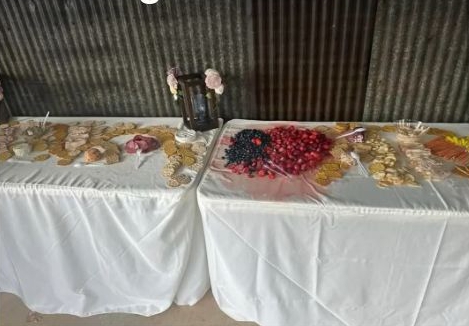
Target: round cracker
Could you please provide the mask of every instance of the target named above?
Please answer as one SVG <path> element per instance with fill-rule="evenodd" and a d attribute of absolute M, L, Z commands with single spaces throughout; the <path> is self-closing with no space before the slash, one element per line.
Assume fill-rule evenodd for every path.
<path fill-rule="evenodd" d="M 50 158 L 50 154 L 41 154 L 36 156 L 32 159 L 36 162 L 39 162 L 48 160 Z"/>
<path fill-rule="evenodd" d="M 73 161 L 73 159 L 61 159 L 57 161 L 57 165 L 61 166 L 65 166 L 70 165 Z"/>
<path fill-rule="evenodd" d="M 182 184 L 179 181 L 174 178 L 169 178 L 171 179 L 168 179 L 167 183 L 166 183 L 168 187 L 173 187 L 171 188 L 178 187 Z"/>
<path fill-rule="evenodd" d="M 191 166 L 192 165 L 197 162 L 196 161 L 195 158 L 194 158 L 190 156 L 183 156 L 182 161 L 183 165 L 187 166 Z"/>
<path fill-rule="evenodd" d="M 380 163 L 371 163 L 368 168 L 371 173 L 382 171 L 384 171 L 386 168 L 384 164 Z"/>
<path fill-rule="evenodd" d="M 191 177 L 189 175 L 185 174 L 179 174 L 181 175 L 177 175 L 175 178 L 179 183 L 183 185 L 188 184 L 191 182 Z"/>
<path fill-rule="evenodd" d="M 44 141 L 40 141 L 36 143 L 35 143 L 33 147 L 33 151 L 41 152 L 46 150 L 48 149 L 48 145 Z"/>

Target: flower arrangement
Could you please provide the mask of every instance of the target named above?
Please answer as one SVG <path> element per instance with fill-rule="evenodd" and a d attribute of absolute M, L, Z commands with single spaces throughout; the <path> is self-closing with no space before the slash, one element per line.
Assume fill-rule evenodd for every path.
<path fill-rule="evenodd" d="M 223 94 L 224 90 L 224 86 L 222 82 L 222 79 L 219 72 L 215 69 L 209 68 L 204 72 L 205 78 L 205 84 L 207 88 L 215 91 L 215 94 L 219 95 Z M 171 68 L 167 73 L 167 83 L 170 89 L 171 94 L 173 94 L 174 100 L 178 100 L 182 96 L 182 92 L 178 88 L 179 84 L 178 83 L 177 78 L 183 74 L 179 68 Z M 210 93 L 207 93 L 207 96 L 210 96 Z"/>

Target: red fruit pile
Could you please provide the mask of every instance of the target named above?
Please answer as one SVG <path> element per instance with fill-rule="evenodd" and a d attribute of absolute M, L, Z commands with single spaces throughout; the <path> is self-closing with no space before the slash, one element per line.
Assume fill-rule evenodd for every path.
<path fill-rule="evenodd" d="M 293 126 L 287 127 L 278 127 L 262 131 L 251 129 L 246 129 L 241 131 L 232 138 L 232 142 L 229 148 L 225 152 L 224 158 L 227 162 L 226 166 L 230 168 L 233 173 L 242 174 L 246 174 L 250 177 L 258 176 L 261 177 L 267 176 L 272 179 L 278 174 L 289 174 L 296 175 L 314 168 L 319 164 L 324 157 L 328 155 L 332 141 L 323 134 L 317 131 L 308 129 L 300 129 Z"/>
<path fill-rule="evenodd" d="M 287 127 L 278 127 L 264 131 L 271 137 L 271 143 L 265 150 L 271 160 L 267 162 L 272 168 L 290 174 L 297 175 L 316 167 L 329 152 L 332 141 L 323 134 L 317 131 L 308 129 L 300 129 L 293 126 Z"/>

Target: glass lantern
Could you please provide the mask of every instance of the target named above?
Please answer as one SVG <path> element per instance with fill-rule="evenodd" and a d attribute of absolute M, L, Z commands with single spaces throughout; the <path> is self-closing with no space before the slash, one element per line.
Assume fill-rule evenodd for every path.
<path fill-rule="evenodd" d="M 178 82 L 182 94 L 179 103 L 183 118 L 184 124 L 187 128 L 198 131 L 203 131 L 218 128 L 218 113 L 216 97 L 214 90 L 207 88 L 205 84 L 205 74 L 190 74 L 177 77 Z"/>

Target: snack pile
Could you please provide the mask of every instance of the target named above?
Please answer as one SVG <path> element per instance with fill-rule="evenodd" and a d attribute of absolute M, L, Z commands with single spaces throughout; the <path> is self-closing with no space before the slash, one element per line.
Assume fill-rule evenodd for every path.
<path fill-rule="evenodd" d="M 9 148 L 11 144 L 15 139 L 15 132 L 18 130 L 8 124 L 3 124 L 1 125 L 0 126 L 0 162 L 5 161 L 12 157 L 13 155 Z"/>
<path fill-rule="evenodd" d="M 418 180 L 423 179 L 437 181 L 447 178 L 451 173 L 447 164 L 437 158 L 442 157 L 457 164 L 454 168 L 454 173 L 465 177 L 469 177 L 469 137 L 459 137 L 452 132 L 443 129 L 426 127 L 420 122 L 401 120 L 395 124 L 381 126 L 371 125 L 360 126 L 355 123 L 340 122 L 332 126 L 318 126 L 313 129 L 300 128 L 293 126 L 264 129 L 243 129 L 231 137 L 229 146 L 222 158 L 232 173 L 246 175 L 250 178 L 267 176 L 272 179 L 279 175 L 289 176 L 304 175 L 318 185 L 325 186 L 342 178 L 353 165 L 359 167 L 360 174 L 366 177 L 370 176 L 376 179 L 378 187 L 403 186 L 419 186 Z M 437 137 L 425 144 L 422 140 L 426 134 Z M 393 134 L 394 142 L 388 141 L 384 133 Z"/>
<path fill-rule="evenodd" d="M 199 141 L 184 143 L 175 142 L 174 135 L 163 142 L 163 149 L 167 157 L 167 161 L 162 171 L 162 175 L 167 178 L 167 186 L 172 187 L 176 187 L 190 183 L 192 179 L 190 175 L 185 173 L 180 172 L 185 166 L 190 170 L 197 172 L 203 168 L 203 161 L 207 149 L 205 143 Z"/>
<path fill-rule="evenodd" d="M 163 176 L 167 178 L 167 187 L 176 187 L 191 183 L 192 177 L 187 173 L 183 173 L 185 167 L 198 173 L 203 167 L 203 160 L 207 150 L 205 140 L 198 140 L 194 138 L 192 142 L 180 143 L 175 140 L 175 135 L 178 129 L 163 125 L 139 127 L 134 123 L 117 123 L 111 126 L 107 126 L 101 121 L 85 121 L 73 124 L 51 123 L 44 125 L 34 121 L 13 121 L 8 124 L 0 124 L 0 162 L 15 157 L 36 162 L 46 161 L 52 157 L 57 157 L 56 163 L 60 166 L 70 165 L 75 159 L 82 157 L 84 164 L 113 164 L 121 161 L 121 147 L 111 140 L 116 137 L 129 135 L 134 136 L 122 147 L 128 154 L 147 153 L 156 150 L 161 146 L 167 158 L 167 162 L 162 171 Z"/>
<path fill-rule="evenodd" d="M 416 186 L 415 178 L 407 169 L 396 166 L 397 160 L 396 151 L 389 142 L 382 138 L 378 132 L 370 132 L 367 136 L 364 146 L 358 147 L 357 145 L 357 151 L 363 156 L 365 161 L 370 161 L 368 169 L 374 179 L 376 179 L 379 187 L 386 187 L 398 185 Z"/>
<path fill-rule="evenodd" d="M 450 161 L 456 162 L 455 163 L 460 166 L 465 166 L 469 165 L 469 148 L 466 139 L 469 144 L 468 138 L 460 138 L 456 136 L 444 136 L 438 137 L 426 143 L 425 146 L 431 150 L 432 154 Z"/>
<path fill-rule="evenodd" d="M 109 141 L 110 138 L 104 137 L 104 133 L 108 127 L 104 126 L 103 122 L 93 121 L 85 121 L 73 125 L 61 124 L 52 124 L 51 128 L 53 135 L 46 144 L 46 148 L 49 154 L 57 157 L 57 165 L 61 166 L 65 166 L 69 165 L 73 162 L 83 153 L 85 163 L 95 163 L 101 161 L 105 164 L 114 164 L 120 162 L 120 149 L 118 145 Z"/>

